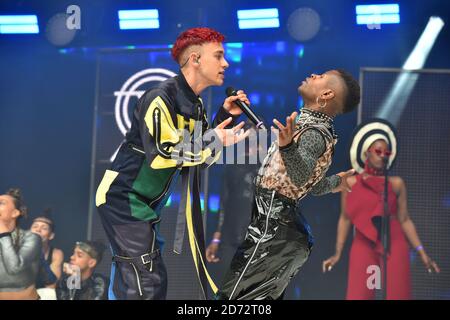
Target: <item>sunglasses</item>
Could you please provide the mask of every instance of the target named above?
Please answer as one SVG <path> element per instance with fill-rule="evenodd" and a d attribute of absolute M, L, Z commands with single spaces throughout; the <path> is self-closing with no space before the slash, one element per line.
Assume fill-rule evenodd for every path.
<path fill-rule="evenodd" d="M 374 152 L 376 155 L 380 156 L 384 156 L 388 157 L 392 155 L 392 152 L 389 150 L 385 150 L 383 151 L 382 149 L 378 148 L 370 148 L 369 150 L 370 152 Z"/>

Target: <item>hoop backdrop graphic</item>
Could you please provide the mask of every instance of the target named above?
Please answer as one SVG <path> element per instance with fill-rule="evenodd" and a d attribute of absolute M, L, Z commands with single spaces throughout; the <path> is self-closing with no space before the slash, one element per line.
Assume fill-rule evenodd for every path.
<path fill-rule="evenodd" d="M 169 70 L 161 68 L 149 68 L 138 72 L 133 75 L 124 83 L 119 91 L 113 92 L 116 97 L 115 110 L 115 117 L 117 125 L 121 132 L 124 136 L 131 126 L 131 121 L 129 115 L 129 102 L 131 96 L 137 96 L 138 100 L 145 92 L 145 90 L 138 90 L 143 86 L 151 82 L 161 82 L 176 75 L 175 73 Z"/>

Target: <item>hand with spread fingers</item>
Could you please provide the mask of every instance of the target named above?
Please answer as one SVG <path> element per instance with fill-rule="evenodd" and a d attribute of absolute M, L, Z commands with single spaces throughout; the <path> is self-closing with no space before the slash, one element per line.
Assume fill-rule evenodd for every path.
<path fill-rule="evenodd" d="M 278 128 L 278 132 L 272 125 L 271 129 L 276 133 L 278 137 L 279 147 L 283 147 L 291 143 L 295 132 L 295 121 L 298 114 L 297 112 L 293 112 L 290 116 L 286 117 L 286 125 L 284 125 L 276 119 L 273 120 L 273 122 Z"/>
<path fill-rule="evenodd" d="M 341 172 L 337 174 L 341 179 L 341 183 L 335 188 L 331 191 L 334 193 L 345 191 L 346 192 L 351 192 L 351 188 L 348 183 L 347 178 L 355 174 L 355 170 L 354 169 L 350 169 L 350 170 L 343 172 Z"/>
<path fill-rule="evenodd" d="M 230 129 L 225 129 L 232 121 L 232 117 L 228 118 L 215 127 L 214 130 L 224 146 L 229 146 L 237 143 L 245 139 L 250 134 L 250 130 L 243 131 L 242 129 L 246 123 L 242 122 Z"/>

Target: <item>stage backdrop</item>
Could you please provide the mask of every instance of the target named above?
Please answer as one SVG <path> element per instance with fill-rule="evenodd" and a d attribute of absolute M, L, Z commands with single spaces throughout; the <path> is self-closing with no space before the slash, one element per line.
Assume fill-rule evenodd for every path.
<path fill-rule="evenodd" d="M 436 261 L 441 269 L 441 274 L 428 274 L 419 257 L 412 248 L 410 256 L 413 291 L 413 299 L 450 299 L 450 293 L 450 221 L 450 125 L 450 111 L 449 107 L 450 95 L 450 70 L 422 70 L 408 72 L 397 69 L 362 68 L 360 78 L 363 90 L 361 107 L 358 114 L 359 122 L 374 117 L 382 117 L 394 124 L 398 132 L 399 146 L 399 153 L 391 174 L 400 176 L 404 179 L 407 188 L 409 213 L 415 225 L 420 238 L 430 257 Z M 389 96 L 394 99 L 389 102 Z"/>

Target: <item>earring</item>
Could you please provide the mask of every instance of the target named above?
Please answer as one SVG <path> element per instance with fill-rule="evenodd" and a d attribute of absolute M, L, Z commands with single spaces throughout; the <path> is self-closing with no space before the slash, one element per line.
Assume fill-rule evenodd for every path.
<path fill-rule="evenodd" d="M 326 107 L 327 103 L 328 102 L 324 100 L 325 102 L 323 105 L 319 103 L 319 97 L 316 98 L 316 102 L 322 110 L 323 109 Z"/>

